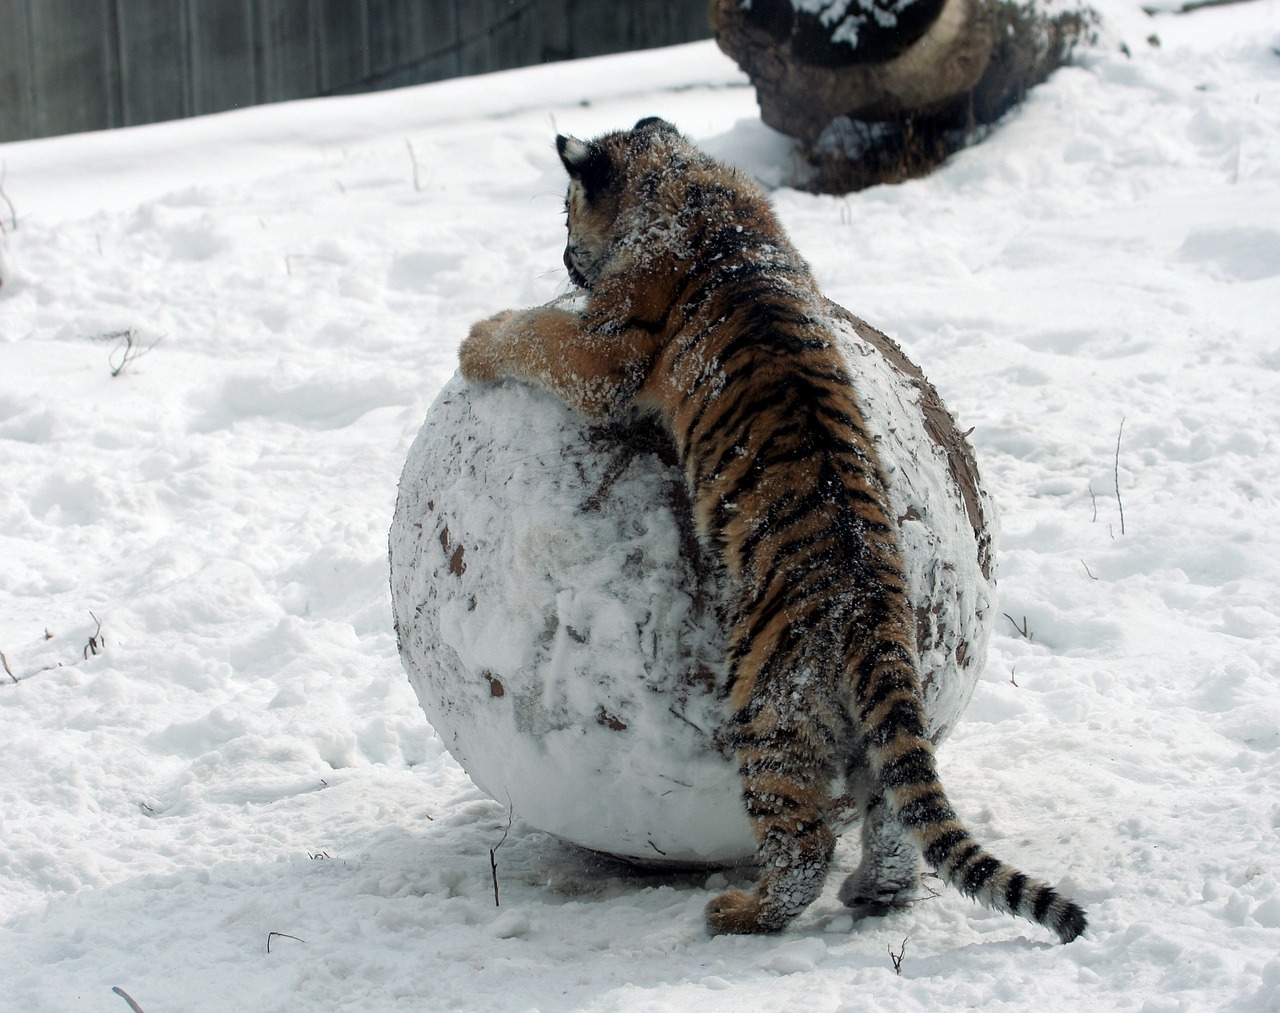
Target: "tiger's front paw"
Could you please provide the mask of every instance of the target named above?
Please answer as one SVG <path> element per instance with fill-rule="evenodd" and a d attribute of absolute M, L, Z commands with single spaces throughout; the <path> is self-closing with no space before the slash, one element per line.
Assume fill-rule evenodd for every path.
<path fill-rule="evenodd" d="M 501 331 L 504 324 L 517 314 L 517 310 L 507 310 L 473 324 L 468 335 L 459 348 L 459 367 L 464 379 L 472 383 L 483 383 L 496 381 L 504 375 L 503 362 L 504 339 Z"/>

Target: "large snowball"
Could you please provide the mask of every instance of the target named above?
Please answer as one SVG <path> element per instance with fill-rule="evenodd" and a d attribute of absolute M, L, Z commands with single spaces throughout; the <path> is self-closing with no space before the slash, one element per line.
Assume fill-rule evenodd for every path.
<path fill-rule="evenodd" d="M 532 825 L 589 848 L 640 861 L 715 864 L 750 858 L 756 848 L 742 807 L 735 767 L 717 737 L 723 711 L 716 692 L 723 656 L 717 565 L 695 542 L 684 483 L 666 439 L 650 422 L 594 427 L 542 391 L 514 382 L 474 388 L 455 376 L 434 402 L 406 460 L 390 534 L 391 592 L 402 661 L 427 717 L 473 782 Z M 931 386 L 889 339 L 832 304 L 831 315 L 889 478 L 915 604 L 927 710 L 935 740 L 944 736 L 961 714 L 982 668 L 994 605 L 994 510 L 979 484 L 969 449 Z"/>

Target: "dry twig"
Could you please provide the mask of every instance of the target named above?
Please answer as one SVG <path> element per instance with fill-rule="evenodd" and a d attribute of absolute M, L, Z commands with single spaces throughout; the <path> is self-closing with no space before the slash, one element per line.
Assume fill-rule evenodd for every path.
<path fill-rule="evenodd" d="M 115 346 L 109 354 L 109 363 L 112 377 L 117 377 L 134 361 L 153 350 L 159 342 L 159 337 L 149 345 L 144 347 L 139 336 L 132 327 L 124 330 L 110 332 L 97 336 L 95 340 L 116 342 Z"/>
<path fill-rule="evenodd" d="M 410 156 L 413 168 L 413 178 L 414 188 L 416 192 L 421 192 L 420 173 L 420 169 L 416 154 L 409 139 L 405 137 L 405 143 Z"/>
<path fill-rule="evenodd" d="M 145 1013 L 137 1002 L 126 992 L 118 986 L 114 986 L 112 989 L 113 992 L 121 997 L 127 1002 L 133 1013 Z"/>
<path fill-rule="evenodd" d="M 1142 6 L 1142 11 L 1152 17 L 1161 14 L 1188 14 L 1204 8 L 1233 5 L 1233 4 L 1246 2 L 1246 0 L 1189 0 L 1176 7 L 1153 4 Z"/>
<path fill-rule="evenodd" d="M 1007 613 L 1002 613 L 1011 623 L 1014 627 L 1016 631 L 1029 641 L 1033 640 L 1033 636 L 1029 631 L 1027 617 L 1024 615 L 1021 626 L 1014 620 L 1012 616 Z"/>
<path fill-rule="evenodd" d="M 1121 439 L 1123 431 L 1123 427 L 1125 419 L 1122 418 L 1117 437 L 1115 455 L 1114 469 L 1115 489 L 1120 518 L 1120 529 L 1122 536 L 1125 532 L 1125 526 L 1123 506 L 1120 491 L 1118 465 Z"/>
<path fill-rule="evenodd" d="M 98 655 L 103 649 L 105 645 L 105 639 L 101 635 L 101 622 L 91 610 L 89 614 L 94 619 L 96 626 L 95 634 L 91 635 L 82 653 L 85 660 L 92 656 Z"/>
<path fill-rule="evenodd" d="M 291 939 L 305 944 L 306 941 L 295 936 L 287 933 L 273 931 L 268 933 L 267 942 L 267 953 L 271 954 L 271 942 L 274 937 L 281 937 Z"/>
<path fill-rule="evenodd" d="M 509 806 L 507 825 L 501 838 L 497 844 L 489 850 L 495 906 L 500 906 L 496 856 L 496 852 L 506 840 L 511 828 L 514 813 L 513 808 Z"/>
<path fill-rule="evenodd" d="M 901 975 L 901 966 L 905 953 L 905 947 L 908 937 L 904 937 L 901 945 L 899 951 L 895 954 L 891 947 L 888 947 L 890 957 L 896 975 Z"/>

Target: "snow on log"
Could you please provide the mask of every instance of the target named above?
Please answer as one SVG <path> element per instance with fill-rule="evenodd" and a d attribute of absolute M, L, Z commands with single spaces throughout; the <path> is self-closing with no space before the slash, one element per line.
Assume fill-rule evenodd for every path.
<path fill-rule="evenodd" d="M 710 0 L 710 19 L 718 46 L 744 69 L 754 85 L 764 123 L 800 141 L 811 171 L 792 182 L 799 187 L 839 193 L 926 173 L 1020 101 L 1027 91 L 1069 60 L 1077 44 L 1095 41 L 1098 15 L 1078 0 Z"/>

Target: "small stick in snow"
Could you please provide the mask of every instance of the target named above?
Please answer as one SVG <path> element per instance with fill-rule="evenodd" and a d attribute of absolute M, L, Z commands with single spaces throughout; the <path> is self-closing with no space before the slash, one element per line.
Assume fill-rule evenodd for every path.
<path fill-rule="evenodd" d="M 905 947 L 908 937 L 904 937 L 899 950 L 895 955 L 891 947 L 887 947 L 891 960 L 896 975 L 901 975 L 901 966 L 905 953 Z"/>
<path fill-rule="evenodd" d="M 271 954 L 271 942 L 273 937 L 281 937 L 291 939 L 305 944 L 306 941 L 291 934 L 273 931 L 268 933 L 267 942 L 267 953 Z"/>
<path fill-rule="evenodd" d="M 941 879 L 935 872 L 927 871 L 921 876 L 919 885 L 927 892 L 927 899 L 934 899 L 942 896 L 942 892 L 929 884 L 927 880 L 931 879 L 941 883 Z M 906 941 L 904 938 L 904 946 Z"/>
<path fill-rule="evenodd" d="M 416 154 L 409 139 L 405 137 L 405 143 L 410 156 L 413 168 L 413 178 L 414 188 L 416 192 L 421 192 L 419 164 L 416 158 Z"/>
<path fill-rule="evenodd" d="M 1125 527 L 1123 507 L 1120 491 L 1118 465 L 1121 438 L 1123 432 L 1124 418 L 1122 418 L 1117 437 L 1115 454 L 1114 471 L 1115 489 L 1120 518 L 1120 529 L 1122 536 L 1125 532 Z"/>
<path fill-rule="evenodd" d="M 1097 505 L 1096 496 L 1090 482 L 1088 488 L 1091 498 L 1093 511 L 1092 522 L 1096 522 L 1097 518 Z"/>
<path fill-rule="evenodd" d="M 144 348 L 133 328 L 123 330 L 110 332 L 95 336 L 92 340 L 103 341 L 115 341 L 116 345 L 109 354 L 110 375 L 114 378 L 119 376 L 129 364 L 153 350 L 159 342 L 159 337 L 150 345 Z M 117 353 L 121 353 L 118 364 L 116 360 Z"/>
<path fill-rule="evenodd" d="M 493 889 L 496 907 L 500 906 L 496 855 L 496 851 L 500 848 L 507 838 L 513 821 L 513 808 L 509 806 L 508 813 L 508 822 L 503 834 L 497 845 L 489 849 Z"/>
<path fill-rule="evenodd" d="M 101 637 L 101 622 L 91 610 L 90 612 L 91 618 L 93 618 L 97 627 L 94 635 L 91 635 L 88 642 L 83 651 L 83 657 L 86 661 L 90 656 L 95 656 L 102 652 L 105 644 L 105 639 Z"/>
<path fill-rule="evenodd" d="M 1176 7 L 1162 6 L 1158 4 L 1143 5 L 1142 11 L 1150 16 L 1168 13 L 1182 15 L 1194 12 L 1201 9 L 1220 6 L 1226 6 L 1247 1 L 1245 0 L 1189 0 Z"/>
<path fill-rule="evenodd" d="M 1099 580 L 1095 575 L 1093 575 L 1087 564 L 1082 559 L 1081 561 L 1082 565 L 1090 578 L 1094 580 Z"/>
<path fill-rule="evenodd" d="M 1023 637 L 1029 641 L 1033 640 L 1033 635 L 1029 633 L 1027 617 L 1024 615 L 1021 626 L 1014 620 L 1012 616 L 1007 613 L 1002 613 L 1011 623 L 1014 627 L 1016 631 L 1020 633 Z"/>
<path fill-rule="evenodd" d="M 121 997 L 127 1002 L 133 1013 L 145 1013 L 137 1002 L 126 992 L 118 986 L 114 986 L 112 989 L 113 992 Z"/>
<path fill-rule="evenodd" d="M 0 651 L 0 661 L 6 674 L 12 679 L 13 683 L 17 684 L 19 680 L 13 672 L 3 651 Z"/>

